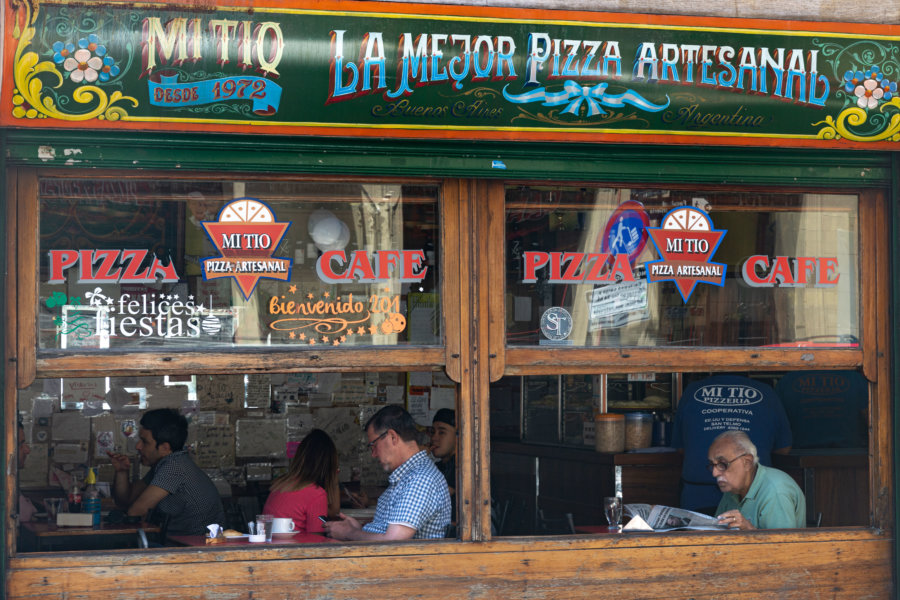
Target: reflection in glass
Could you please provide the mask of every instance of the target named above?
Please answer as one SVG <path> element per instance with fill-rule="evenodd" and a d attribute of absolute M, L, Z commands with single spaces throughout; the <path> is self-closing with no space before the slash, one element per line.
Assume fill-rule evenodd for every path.
<path fill-rule="evenodd" d="M 134 348 L 284 345 L 294 348 L 441 344 L 438 289 L 437 187 L 373 183 L 245 182 L 41 179 L 40 184 L 39 347 L 43 349 L 90 350 Z"/>
<path fill-rule="evenodd" d="M 860 334 L 858 297 L 859 277 L 858 201 L 856 196 L 820 194 L 765 194 L 598 188 L 517 187 L 506 190 L 507 341 L 511 345 L 638 346 L 787 346 L 858 347 Z M 723 286 L 700 282 L 685 293 L 673 280 L 648 282 L 648 265 L 662 259 L 648 231 L 663 227 L 663 218 L 679 207 L 689 207 L 712 223 L 712 228 L 725 232 L 718 247 L 710 246 L 709 263 L 725 264 Z M 687 231 L 700 226 L 686 220 L 679 227 Z"/>

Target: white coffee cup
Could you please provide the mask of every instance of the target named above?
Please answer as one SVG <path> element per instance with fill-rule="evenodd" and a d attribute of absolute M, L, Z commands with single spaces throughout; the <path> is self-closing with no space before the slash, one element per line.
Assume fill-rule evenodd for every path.
<path fill-rule="evenodd" d="M 293 520 L 290 518 L 273 518 L 273 533 L 277 534 L 284 533 L 291 533 L 295 531 L 295 526 Z"/>

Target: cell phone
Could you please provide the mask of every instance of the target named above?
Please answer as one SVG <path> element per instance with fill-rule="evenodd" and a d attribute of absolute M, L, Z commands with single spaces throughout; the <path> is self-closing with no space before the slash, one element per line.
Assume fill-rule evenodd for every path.
<path fill-rule="evenodd" d="M 318 516 L 319 520 L 321 521 L 323 525 L 327 522 L 330 521 L 335 521 L 342 520 L 338 517 L 322 516 Z"/>

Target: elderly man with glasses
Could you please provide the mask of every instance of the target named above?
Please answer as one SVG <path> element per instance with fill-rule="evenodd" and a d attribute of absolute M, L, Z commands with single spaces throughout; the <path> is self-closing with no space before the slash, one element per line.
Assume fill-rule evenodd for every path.
<path fill-rule="evenodd" d="M 729 430 L 717 436 L 708 450 L 708 467 L 723 495 L 716 511 L 720 523 L 734 529 L 748 530 L 757 529 L 800 528 L 805 527 L 806 502 L 802 491 L 793 479 L 784 472 L 759 464 L 757 449 L 745 432 L 734 430 Z"/>
<path fill-rule="evenodd" d="M 390 474 L 388 488 L 379 496 L 373 520 L 362 527 L 356 519 L 340 514 L 341 520 L 325 522 L 325 533 L 334 539 L 349 540 L 392 541 L 411 539 L 443 538 L 451 519 L 451 503 L 446 480 L 419 444 L 420 437 L 414 421 L 407 411 L 397 405 L 389 405 L 377 412 L 367 423 L 365 429 L 369 448 L 372 454 Z"/>

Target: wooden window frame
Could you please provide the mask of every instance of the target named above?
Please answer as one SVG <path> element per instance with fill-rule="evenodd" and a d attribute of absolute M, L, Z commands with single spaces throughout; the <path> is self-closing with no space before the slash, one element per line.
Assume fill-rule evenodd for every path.
<path fill-rule="evenodd" d="M 313 352 L 231 351 L 202 356 L 197 352 L 114 352 L 85 356 L 38 357 L 36 343 L 37 271 L 37 177 L 79 177 L 70 171 L 57 169 L 10 168 L 7 172 L 7 276 L 6 398 L 16 398 L 17 387 L 25 387 L 39 377 L 174 373 L 197 374 L 224 372 L 304 372 L 443 369 L 459 386 L 458 506 L 460 538 L 465 541 L 490 541 L 490 383 L 508 375 L 558 374 L 563 365 L 566 373 L 634 373 L 664 370 L 678 371 L 717 370 L 860 369 L 870 382 L 870 495 L 872 506 L 872 528 L 893 528 L 893 461 L 890 386 L 890 335 L 888 325 L 890 289 L 888 194 L 885 190 L 802 189 L 806 192 L 858 193 L 860 200 L 860 275 L 862 348 L 853 350 L 730 348 L 680 348 L 675 352 L 649 348 L 527 348 L 506 346 L 504 293 L 505 186 L 549 183 L 475 179 L 375 178 L 227 174 L 230 180 L 346 181 L 438 184 L 441 226 L 443 347 L 388 348 L 323 350 Z M 222 179 L 222 174 L 118 171 L 91 171 L 93 178 L 144 178 L 156 176 L 197 180 Z M 15 448 L 16 402 L 6 402 L 5 407 L 7 448 Z M 730 190 L 779 192 L 799 190 L 732 186 Z M 6 545 L 10 557 L 15 545 L 15 529 L 8 527 Z M 7 478 L 7 498 L 16 498 L 15 480 Z M 95 558 L 79 558 L 75 562 L 94 563 Z M 317 548 L 310 555 L 332 555 Z M 607 185 L 562 182 L 558 185 Z M 692 190 L 723 188 L 697 185 Z M 673 189 L 689 189 L 685 186 L 667 185 Z"/>
<path fill-rule="evenodd" d="M 893 449 L 890 374 L 890 294 L 891 284 L 889 234 L 889 190 L 875 189 L 758 187 L 737 185 L 729 186 L 607 183 L 595 182 L 506 181 L 492 189 L 482 211 L 492 227 L 484 238 L 493 243 L 482 262 L 481 270 L 491 275 L 478 283 L 482 287 L 494 286 L 488 306 L 490 381 L 497 381 L 503 376 L 572 374 L 610 374 L 660 372 L 831 370 L 860 370 L 869 382 L 869 466 L 871 527 L 884 530 L 893 528 Z M 660 188 L 696 191 L 764 192 L 769 193 L 836 193 L 857 195 L 859 199 L 859 275 L 861 348 L 855 349 L 779 348 L 651 348 L 633 347 L 611 348 L 521 347 L 506 345 L 504 292 L 505 284 L 505 191 L 507 187 L 523 185 L 573 187 Z M 489 449 L 489 432 L 483 433 L 478 442 Z M 482 465 L 490 465 L 487 450 L 479 457 Z M 486 421 L 488 409 L 481 414 Z"/>
<path fill-rule="evenodd" d="M 39 248 L 37 232 L 39 224 L 38 181 L 43 177 L 80 179 L 84 174 L 58 169 L 19 169 L 16 174 L 17 186 L 14 194 L 17 219 L 10 218 L 10 238 L 17 240 L 18 259 L 9 266 L 15 269 L 17 317 L 16 353 L 18 387 L 25 388 L 37 377 L 93 376 L 146 375 L 157 373 L 184 374 L 286 372 L 321 372 L 339 369 L 347 371 L 412 370 L 447 368 L 452 374 L 451 364 L 458 364 L 458 359 L 452 357 L 457 328 L 449 320 L 444 323 L 444 345 L 397 347 L 378 346 L 294 351 L 259 348 L 217 350 L 214 354 L 201 349 L 146 351 L 109 351 L 87 354 L 72 352 L 38 352 L 36 331 L 38 292 L 37 270 L 29 267 L 37 264 Z M 172 180 L 207 181 L 215 180 L 324 183 L 337 182 L 427 184 L 441 188 L 441 180 L 421 178 L 380 178 L 292 175 L 281 175 L 190 173 L 115 171 L 91 171 L 93 179 L 142 179 L 161 177 Z M 452 237 L 452 232 L 444 232 L 444 223 L 450 223 L 445 213 L 453 210 L 440 191 L 438 201 L 441 223 L 441 238 Z M 452 278 L 442 275 L 439 289 L 443 298 L 450 298 Z"/>
<path fill-rule="evenodd" d="M 471 245 L 458 223 L 472 208 L 472 197 L 460 180 L 402 177 L 391 178 L 301 175 L 220 174 L 208 172 L 142 172 L 113 170 L 91 171 L 92 179 L 145 179 L 155 177 L 192 181 L 229 180 L 238 181 L 345 182 L 435 185 L 438 189 L 439 240 L 442 262 L 438 289 L 442 299 L 443 344 L 397 348 L 381 346 L 291 351 L 258 348 L 210 352 L 201 350 L 111 351 L 87 355 L 74 352 L 37 352 L 37 333 L 39 226 L 39 179 L 43 177 L 81 179 L 85 174 L 59 169 L 11 168 L 7 170 L 7 239 L 6 335 L 5 396 L 15 401 L 5 403 L 7 449 L 16 448 L 17 393 L 39 378 L 181 374 L 247 373 L 404 371 L 445 370 L 449 378 L 460 385 L 460 470 L 457 500 L 459 506 L 475 506 L 474 489 L 468 482 L 472 472 L 471 452 L 474 445 L 465 424 L 471 422 L 471 389 L 464 377 L 463 361 L 472 359 L 461 347 L 470 340 L 460 320 L 470 312 L 469 284 L 462 263 L 444 258 L 458 255 Z M 471 540 L 471 516 L 459 509 L 458 526 L 460 539 Z M 14 556 L 16 529 L 8 526 L 5 544 L 8 556 Z M 7 478 L 7 498 L 17 498 L 16 478 Z M 13 450 L 7 454 L 7 461 L 13 461 Z"/>

